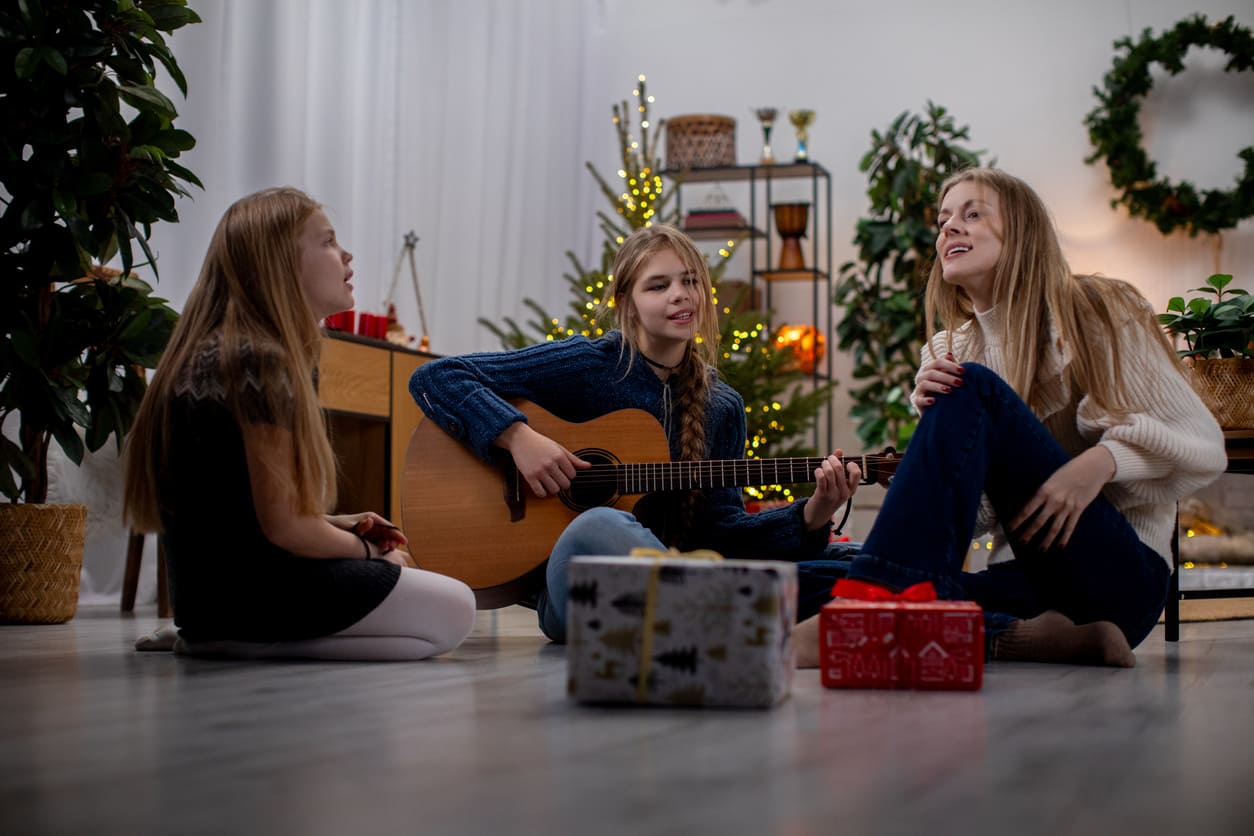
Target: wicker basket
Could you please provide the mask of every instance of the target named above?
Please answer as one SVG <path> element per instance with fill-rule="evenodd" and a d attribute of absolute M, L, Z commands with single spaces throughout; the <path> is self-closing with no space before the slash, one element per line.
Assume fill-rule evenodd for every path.
<path fill-rule="evenodd" d="M 41 505 L 0 503 L 0 623 L 63 623 L 74 617 L 77 608 L 83 552 L 87 508 L 83 505 Z"/>
<path fill-rule="evenodd" d="M 1254 429 L 1254 359 L 1233 358 L 1195 359 L 1191 361 L 1193 387 L 1213 414 L 1220 425 L 1224 430 Z"/>
<path fill-rule="evenodd" d="M 735 138 L 735 119 L 726 116 L 702 114 L 671 117 L 667 122 L 667 167 L 674 170 L 731 166 L 736 165 Z"/>

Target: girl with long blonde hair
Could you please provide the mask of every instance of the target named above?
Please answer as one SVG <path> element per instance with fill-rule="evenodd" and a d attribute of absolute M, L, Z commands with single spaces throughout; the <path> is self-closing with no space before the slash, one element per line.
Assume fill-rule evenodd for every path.
<path fill-rule="evenodd" d="M 936 256 L 925 295 L 929 332 L 911 401 L 922 417 L 861 552 L 852 562 L 849 577 L 896 588 L 931 580 L 941 598 L 974 600 L 985 609 L 986 652 L 995 659 L 1133 666 L 1134 648 L 1153 628 L 1167 597 L 1176 500 L 1212 481 L 1226 466 L 1223 438 L 1214 419 L 1191 388 L 1146 299 L 1126 282 L 1071 274 L 1051 219 L 1039 196 L 1021 180 L 998 170 L 975 169 L 955 174 L 942 186 Z M 972 538 L 991 531 L 1013 551 L 1013 558 L 977 573 L 962 571 Z M 810 664 L 817 662 L 817 627 L 813 622 L 799 627 Z"/>
<path fill-rule="evenodd" d="M 160 533 L 168 565 L 179 650 L 192 654 L 386 660 L 419 659 L 452 649 L 468 634 L 474 620 L 473 595 L 460 581 L 407 567 L 401 551 L 405 536 L 374 512 L 334 515 L 336 466 L 315 390 L 322 318 L 353 306 L 351 258 L 319 204 L 295 189 L 277 188 L 249 195 L 229 207 L 213 235 L 202 270 L 145 396 L 126 445 L 125 515 L 136 530 Z"/>
<path fill-rule="evenodd" d="M 512 351 L 449 357 L 424 364 L 411 376 L 410 391 L 428 417 L 486 461 L 506 450 L 532 493 L 545 498 L 569 487 L 578 470 L 590 466 L 556 441 L 533 430 L 509 399 L 528 399 L 567 422 L 583 422 L 622 409 L 641 409 L 656 417 L 666 432 L 672 460 L 742 459 L 747 429 L 743 399 L 716 374 L 718 327 L 708 266 L 689 238 L 671 225 L 655 225 L 637 230 L 624 241 L 616 257 L 602 310 L 611 314 L 619 327 L 598 340 L 578 336 Z M 823 554 L 833 514 L 855 491 L 860 474 L 830 455 L 816 472 L 815 496 L 778 510 L 746 514 L 738 489 L 729 487 L 654 496 L 661 501 L 635 507 L 640 516 L 606 507 L 588 509 L 571 521 L 554 544 L 535 603 L 542 631 L 555 642 L 566 640 L 567 562 L 575 554 L 628 554 L 633 547 L 710 548 L 729 556 L 776 557 L 796 561 Z"/>

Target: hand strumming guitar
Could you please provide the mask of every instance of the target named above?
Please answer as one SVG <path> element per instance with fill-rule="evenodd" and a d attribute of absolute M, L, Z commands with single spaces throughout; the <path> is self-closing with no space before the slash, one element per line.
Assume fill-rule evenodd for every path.
<path fill-rule="evenodd" d="M 493 443 L 508 451 L 513 458 L 515 467 L 536 496 L 542 498 L 556 494 L 561 490 L 569 488 L 577 470 L 591 467 L 590 463 L 579 458 L 557 442 L 534 430 L 525 422 L 514 422 Z"/>

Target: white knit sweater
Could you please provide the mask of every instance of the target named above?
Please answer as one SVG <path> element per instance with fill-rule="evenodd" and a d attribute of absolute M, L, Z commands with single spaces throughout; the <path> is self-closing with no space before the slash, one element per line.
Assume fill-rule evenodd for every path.
<path fill-rule="evenodd" d="M 1205 486 L 1222 473 L 1227 463 L 1223 437 L 1218 423 L 1159 345 L 1154 344 L 1144 329 L 1129 321 L 1119 330 L 1119 354 L 1123 379 L 1136 410 L 1121 419 L 1105 413 L 1084 393 L 1072 391 L 1070 375 L 1066 373 L 1069 358 L 1056 330 L 1051 330 L 1053 347 L 1039 371 L 1042 397 L 1038 417 L 1072 458 L 1097 443 L 1107 447 L 1114 459 L 1117 471 L 1102 493 L 1121 512 L 1144 543 L 1168 561 L 1177 500 Z M 996 309 L 982 314 L 953 332 L 953 353 L 959 362 L 977 362 L 1006 377 L 1002 347 L 1007 338 L 1004 316 Z M 996 546 L 1003 545 L 1005 537 L 986 498 L 977 521 L 977 536 L 996 529 Z M 922 350 L 923 364 L 946 351 L 947 332 L 940 332 Z M 975 336 L 978 331 L 983 336 L 983 350 Z"/>

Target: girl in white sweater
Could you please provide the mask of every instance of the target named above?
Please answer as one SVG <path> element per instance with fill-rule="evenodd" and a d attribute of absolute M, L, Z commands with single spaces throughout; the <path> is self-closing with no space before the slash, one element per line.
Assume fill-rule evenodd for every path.
<path fill-rule="evenodd" d="M 1177 499 L 1213 481 L 1226 462 L 1221 429 L 1185 380 L 1180 364 L 1144 297 L 1124 281 L 1071 274 L 1041 198 L 1022 181 L 998 170 L 972 169 L 953 176 L 942 187 L 936 255 L 925 297 L 929 333 L 911 402 L 923 416 L 862 551 L 851 563 L 849 577 L 897 588 L 931 580 L 941 598 L 975 600 L 984 610 L 989 658 L 1133 666 L 1133 648 L 1146 637 L 1163 609 L 1171 568 L 1170 545 Z M 961 571 L 972 537 L 995 529 L 1008 540 L 1016 558 L 976 574 Z M 817 660 L 817 623 L 813 619 L 797 628 L 801 656 L 812 664 Z"/>

